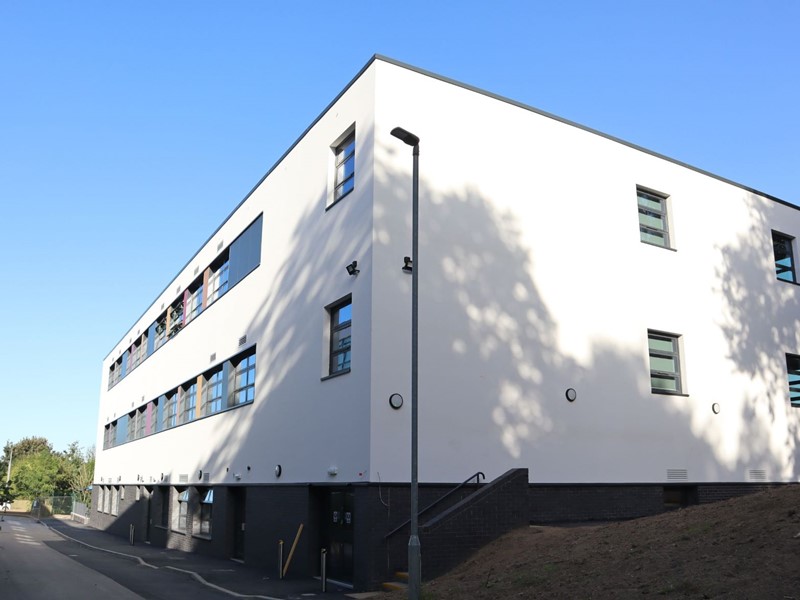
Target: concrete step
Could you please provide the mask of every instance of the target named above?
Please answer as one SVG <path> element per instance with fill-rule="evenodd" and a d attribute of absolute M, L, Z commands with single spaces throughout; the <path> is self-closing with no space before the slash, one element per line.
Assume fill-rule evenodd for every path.
<path fill-rule="evenodd" d="M 398 572 L 400 571 L 394 573 L 394 578 L 392 581 L 384 582 L 382 585 L 382 589 L 385 591 L 406 590 L 408 587 L 408 572 Z"/>

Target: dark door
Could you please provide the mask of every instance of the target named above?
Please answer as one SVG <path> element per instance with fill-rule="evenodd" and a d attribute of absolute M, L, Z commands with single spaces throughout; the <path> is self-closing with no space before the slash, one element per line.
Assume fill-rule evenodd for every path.
<path fill-rule="evenodd" d="M 244 560 L 244 546 L 246 522 L 246 515 L 245 510 L 246 490 L 243 488 L 232 488 L 233 510 L 233 547 L 232 558 L 240 560 Z"/>
<path fill-rule="evenodd" d="M 143 489 L 146 496 L 146 507 L 145 505 L 146 515 L 145 542 L 150 544 L 151 540 L 151 533 L 153 525 L 152 520 L 152 497 L 153 487 L 144 487 Z"/>
<path fill-rule="evenodd" d="M 328 561 L 327 574 L 331 579 L 347 582 L 352 582 L 353 576 L 353 557 L 354 495 L 352 491 L 342 490 L 331 490 L 328 497 L 327 508 L 325 519 L 326 544 Z"/>

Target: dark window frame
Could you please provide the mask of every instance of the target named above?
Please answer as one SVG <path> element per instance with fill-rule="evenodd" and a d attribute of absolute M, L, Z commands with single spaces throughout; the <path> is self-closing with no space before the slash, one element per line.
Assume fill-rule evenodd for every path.
<path fill-rule="evenodd" d="M 671 230 L 669 220 L 668 195 L 644 187 L 636 186 L 640 238 L 641 242 L 647 244 L 665 248 L 672 249 Z M 663 229 L 643 222 L 643 217 L 660 219 L 663 224 Z M 655 208 L 650 204 L 643 204 L 642 199 L 652 203 L 658 203 L 659 208 Z M 650 238 L 661 238 L 664 243 L 659 243 Z"/>
<path fill-rule="evenodd" d="M 354 190 L 355 176 L 355 161 L 356 139 L 355 128 L 346 134 L 340 143 L 336 144 L 333 149 L 334 153 L 334 178 L 333 197 L 331 205 L 338 202 L 349 194 Z"/>
<path fill-rule="evenodd" d="M 348 295 L 327 306 L 326 309 L 329 319 L 329 344 L 328 377 L 350 372 L 351 368 L 352 352 L 352 294 Z M 338 336 L 341 332 L 350 329 L 350 334 L 347 338 L 347 345 L 343 347 L 341 338 L 339 344 L 335 347 Z M 350 319 L 341 322 L 338 317 L 341 310 L 346 307 L 350 307 Z M 340 367 L 339 358 L 341 355 L 345 355 Z"/>
<path fill-rule="evenodd" d="M 800 355 L 787 353 L 786 358 L 787 378 L 789 397 L 789 403 L 791 408 L 800 408 Z"/>
<path fill-rule="evenodd" d="M 778 231 L 772 230 L 771 235 L 772 239 L 774 263 L 775 264 L 776 278 L 781 281 L 798 284 L 795 263 L 794 242 L 795 238 Z M 788 267 L 784 264 L 778 264 L 788 258 L 789 262 Z M 781 276 L 788 273 L 791 278 L 789 279 Z M 783 251 L 783 255 L 779 257 L 779 251 Z"/>
<path fill-rule="evenodd" d="M 680 340 L 681 335 L 655 330 L 648 330 L 648 359 L 650 371 L 651 392 L 655 394 L 678 395 L 685 395 L 685 384 L 682 370 Z M 673 360 L 675 367 L 674 371 L 654 368 L 652 358 Z M 670 340 L 673 350 L 654 349 L 650 343 L 654 339 L 662 342 Z M 665 380 L 671 380 L 675 382 L 675 389 L 664 388 L 654 386 L 654 379 Z"/>

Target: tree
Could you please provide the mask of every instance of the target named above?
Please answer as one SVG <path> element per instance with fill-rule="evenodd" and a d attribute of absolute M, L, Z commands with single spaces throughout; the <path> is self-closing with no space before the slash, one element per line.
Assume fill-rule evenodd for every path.
<path fill-rule="evenodd" d="M 79 447 L 78 442 L 72 442 L 62 456 L 65 487 L 75 496 L 78 501 L 88 505 L 90 503 L 91 495 L 87 488 L 89 487 L 92 482 L 94 470 L 95 458 L 95 450 L 93 446 L 85 450 Z"/>
<path fill-rule="evenodd" d="M 55 495 L 61 463 L 57 456 L 50 451 L 42 450 L 33 454 L 27 454 L 18 461 L 15 455 L 12 467 L 13 488 L 16 495 L 27 498 Z"/>

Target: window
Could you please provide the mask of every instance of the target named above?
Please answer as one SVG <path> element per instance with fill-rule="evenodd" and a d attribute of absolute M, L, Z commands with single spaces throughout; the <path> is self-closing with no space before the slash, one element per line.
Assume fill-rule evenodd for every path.
<path fill-rule="evenodd" d="M 199 533 L 202 535 L 211 536 L 212 526 L 213 502 L 214 493 L 212 488 L 204 491 L 199 489 L 201 501 L 200 508 L 200 529 Z"/>
<path fill-rule="evenodd" d="M 330 375 L 349 371 L 351 363 L 351 312 L 352 305 L 350 297 L 329 307 L 330 319 L 330 358 L 329 371 Z"/>
<path fill-rule="evenodd" d="M 793 257 L 793 247 L 794 239 L 788 236 L 773 231 L 772 235 L 776 273 L 778 279 L 794 283 L 797 283 Z"/>
<path fill-rule="evenodd" d="M 103 486 L 98 486 L 98 490 L 97 509 L 96 507 L 97 512 L 102 512 L 104 504 L 104 490 Z"/>
<path fill-rule="evenodd" d="M 109 372 L 109 382 L 108 387 L 109 389 L 115 385 L 121 380 L 122 374 L 122 358 L 120 358 L 111 365 Z"/>
<path fill-rule="evenodd" d="M 223 388 L 223 370 L 220 368 L 210 373 L 205 375 L 205 383 L 203 386 L 203 408 L 202 413 L 204 416 L 213 414 L 222 410 Z"/>
<path fill-rule="evenodd" d="M 185 384 L 181 387 L 180 398 L 180 404 L 182 412 L 181 419 L 181 423 L 186 423 L 195 420 L 196 412 L 197 384 L 196 381 L 190 384 Z"/>
<path fill-rule="evenodd" d="M 157 349 L 165 343 L 167 339 L 167 314 L 164 313 L 156 320 L 154 332 L 154 349 Z"/>
<path fill-rule="evenodd" d="M 169 315 L 168 337 L 171 338 L 178 333 L 183 326 L 184 303 L 182 297 L 170 306 Z"/>
<path fill-rule="evenodd" d="M 231 406 L 238 405 L 254 401 L 255 373 L 255 353 L 253 352 L 233 360 L 232 365 L 234 368 L 234 381 Z"/>
<path fill-rule="evenodd" d="M 189 489 L 185 489 L 180 491 L 177 497 L 177 505 L 176 522 L 174 528 L 180 531 L 187 531 L 187 527 L 189 520 L 188 514 L 189 504 Z"/>
<path fill-rule="evenodd" d="M 136 419 L 136 424 L 135 439 L 139 439 L 145 436 L 145 432 L 146 414 L 145 416 L 146 407 L 142 407 L 137 410 Z"/>
<path fill-rule="evenodd" d="M 226 252 L 221 256 L 211 265 L 208 286 L 208 291 L 207 304 L 209 305 L 221 297 L 228 290 L 229 276 L 229 266 L 228 251 L 224 251 Z"/>
<path fill-rule="evenodd" d="M 111 511 L 110 511 L 113 516 L 117 516 L 119 511 L 119 496 L 120 490 L 119 486 L 112 486 L 111 501 Z"/>
<path fill-rule="evenodd" d="M 165 405 L 166 409 L 165 414 L 165 429 L 177 426 L 177 416 L 178 412 L 177 395 L 176 390 L 166 394 L 166 401 Z"/>
<path fill-rule="evenodd" d="M 796 408 L 800 408 L 800 356 L 796 355 L 786 354 L 786 360 L 788 377 L 790 405 Z"/>
<path fill-rule="evenodd" d="M 354 186 L 355 148 L 355 133 L 350 133 L 342 143 L 335 147 L 334 151 L 335 155 L 335 174 L 333 202 L 336 202 L 353 190 Z"/>
<path fill-rule="evenodd" d="M 670 247 L 667 212 L 667 197 L 637 187 L 638 208 L 640 229 L 640 238 L 642 242 L 665 247 Z"/>
<path fill-rule="evenodd" d="M 648 331 L 648 340 L 650 369 L 651 389 L 655 393 L 678 394 L 682 393 L 679 353 L 679 337 L 674 335 L 660 332 Z"/>
<path fill-rule="evenodd" d="M 199 315 L 203 309 L 202 296 L 203 298 L 203 286 L 202 279 L 191 286 L 188 291 L 186 298 L 186 307 L 185 324 L 187 324 Z"/>
<path fill-rule="evenodd" d="M 137 425 L 136 421 L 137 411 L 134 411 L 128 414 L 126 441 L 133 441 L 136 437 Z"/>

